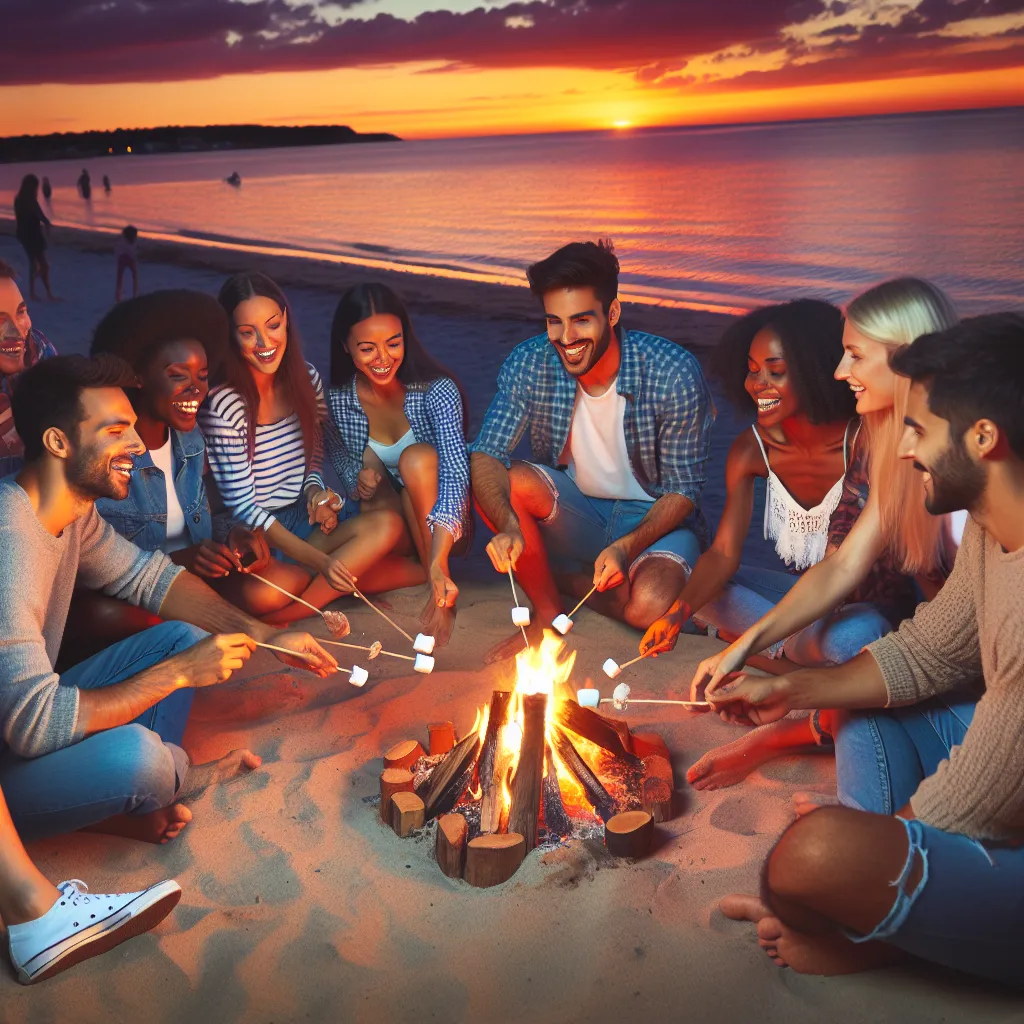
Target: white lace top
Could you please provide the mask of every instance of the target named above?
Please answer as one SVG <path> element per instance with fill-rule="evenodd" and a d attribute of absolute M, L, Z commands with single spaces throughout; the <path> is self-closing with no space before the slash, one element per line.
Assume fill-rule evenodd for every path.
<path fill-rule="evenodd" d="M 841 499 L 848 460 L 851 421 L 844 436 L 844 473 L 829 490 L 819 504 L 807 510 L 790 493 L 771 467 L 766 449 L 755 427 L 751 427 L 764 459 L 768 474 L 767 479 L 764 524 L 764 539 L 774 541 L 776 552 L 788 567 L 801 572 L 823 559 L 826 552 L 830 519 Z"/>

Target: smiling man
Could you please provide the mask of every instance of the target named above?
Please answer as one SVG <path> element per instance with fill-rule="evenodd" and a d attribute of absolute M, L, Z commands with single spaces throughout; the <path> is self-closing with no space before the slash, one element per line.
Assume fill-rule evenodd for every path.
<path fill-rule="evenodd" d="M 259 765 L 259 757 L 238 750 L 217 762 L 193 768 L 181 744 L 195 689 L 223 682 L 248 659 L 258 640 L 297 652 L 280 659 L 326 677 L 337 664 L 307 633 L 279 633 L 242 613 L 160 551 L 145 552 L 121 536 L 99 516 L 94 503 L 101 498 L 122 499 L 128 494 L 134 457 L 145 449 L 135 429 L 136 415 L 122 388 L 135 383 L 133 369 L 116 357 L 55 356 L 21 374 L 11 399 L 15 423 L 24 446 L 25 464 L 18 475 L 0 480 L 0 778 L 15 825 L 25 839 L 89 827 L 156 843 L 176 837 L 192 817 L 183 800 L 208 785 Z M 58 676 L 53 668 L 76 579 L 79 585 L 140 605 L 167 621 L 111 647 Z"/>
<path fill-rule="evenodd" d="M 909 955 L 1017 986 L 1022 985 L 1020 919 L 1024 889 L 1024 606 L 1024 317 L 1012 313 L 976 317 L 940 333 L 923 336 L 892 358 L 892 368 L 912 381 L 901 454 L 923 472 L 927 505 L 934 515 L 964 508 L 971 514 L 952 574 L 937 597 L 891 633 L 842 666 L 772 678 L 728 677 L 706 693 L 717 709 L 731 707 L 758 725 L 777 720 L 793 709 L 846 708 L 835 735 L 839 807 L 813 809 L 807 798 L 797 798 L 799 817 L 767 859 L 764 897 L 728 896 L 721 907 L 728 916 L 756 921 L 761 945 L 776 962 L 808 974 L 847 973 Z"/>
<path fill-rule="evenodd" d="M 571 243 L 526 271 L 532 290 L 543 303 L 548 332 L 524 342 L 513 351 L 500 370 L 497 391 L 477 440 L 470 446 L 473 490 L 481 513 L 496 533 L 486 548 L 495 570 L 506 574 L 511 566 L 535 609 L 530 629 L 534 638 L 562 611 L 559 591 L 580 596 L 597 586 L 590 605 L 643 631 L 672 604 L 702 550 L 706 530 L 699 502 L 705 479 L 713 411 L 709 393 L 697 360 L 683 348 L 663 338 L 622 328 L 618 288 L 619 264 L 610 243 Z M 512 453 L 529 427 L 532 461 L 512 461 Z M 513 654 L 523 643 L 515 637 L 492 650 L 489 661 Z"/>

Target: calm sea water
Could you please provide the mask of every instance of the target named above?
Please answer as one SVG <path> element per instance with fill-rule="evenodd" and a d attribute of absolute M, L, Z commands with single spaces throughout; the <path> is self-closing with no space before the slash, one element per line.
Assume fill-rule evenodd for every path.
<path fill-rule="evenodd" d="M 928 276 L 950 290 L 965 313 L 1021 304 L 1024 285 L 1024 107 L 996 111 L 756 126 L 428 141 L 275 151 L 110 157 L 89 162 L 95 192 L 89 205 L 78 198 L 74 185 L 81 164 L 0 165 L 0 189 L 14 189 L 26 169 L 50 176 L 55 188 L 51 211 L 56 222 L 118 229 L 130 221 L 145 231 L 223 242 L 248 241 L 415 269 L 521 281 L 524 267 L 568 240 L 612 236 L 623 264 L 624 292 L 632 297 L 712 308 L 742 308 L 768 301 L 813 294 L 840 302 L 874 280 L 906 272 Z M 222 179 L 237 169 L 244 184 L 232 189 Z M 105 196 L 99 181 L 106 173 L 114 190 Z"/>

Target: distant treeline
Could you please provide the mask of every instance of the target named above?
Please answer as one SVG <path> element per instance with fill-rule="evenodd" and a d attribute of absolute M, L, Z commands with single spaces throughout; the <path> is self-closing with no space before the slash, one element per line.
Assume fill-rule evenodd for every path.
<path fill-rule="evenodd" d="M 97 157 L 110 154 L 191 152 L 327 145 L 390 141 L 401 141 L 397 136 L 387 133 L 358 133 L 348 126 L 273 127 L 257 125 L 170 127 L 54 134 L 43 136 L 25 135 L 0 139 L 0 162 L 20 162 Z"/>

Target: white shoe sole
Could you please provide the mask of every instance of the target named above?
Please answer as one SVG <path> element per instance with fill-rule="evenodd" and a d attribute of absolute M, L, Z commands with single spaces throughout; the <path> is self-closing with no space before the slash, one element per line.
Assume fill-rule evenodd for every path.
<path fill-rule="evenodd" d="M 175 881 L 163 881 L 140 893 L 133 901 L 110 913 L 108 917 L 39 953 L 18 968 L 18 979 L 25 986 L 48 979 L 85 960 L 109 951 L 126 940 L 149 931 L 158 924 L 175 908 L 183 893 Z"/>

